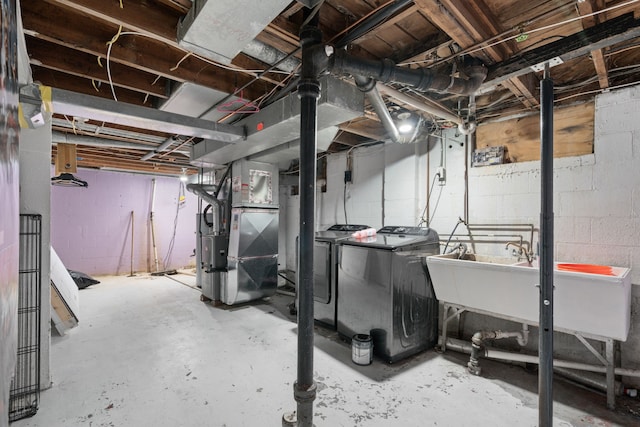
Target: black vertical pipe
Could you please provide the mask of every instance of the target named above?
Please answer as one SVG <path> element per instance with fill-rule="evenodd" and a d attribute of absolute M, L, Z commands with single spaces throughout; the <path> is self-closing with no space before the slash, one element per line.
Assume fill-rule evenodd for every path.
<path fill-rule="evenodd" d="M 540 277 L 539 320 L 539 372 L 538 383 L 539 405 L 539 427 L 552 426 L 553 422 L 553 281 L 554 264 L 553 189 L 553 83 L 549 74 L 548 62 L 545 66 L 544 77 L 540 85 L 541 111 L 540 119 L 541 139 L 541 205 L 540 228 L 540 262 L 539 267 Z"/>
<path fill-rule="evenodd" d="M 300 124 L 300 215 L 299 248 L 298 323 L 298 359 L 297 380 L 294 386 L 294 396 L 297 403 L 297 425 L 301 427 L 313 427 L 313 404 L 316 394 L 316 388 L 313 378 L 314 325 L 313 304 L 313 260 L 314 254 L 316 159 L 317 135 L 317 103 L 320 93 L 320 85 L 312 54 L 311 48 L 321 42 L 322 34 L 313 24 L 313 19 L 311 25 L 304 27 L 301 32 L 302 58 L 302 67 L 301 78 L 298 88 L 301 109 Z"/>

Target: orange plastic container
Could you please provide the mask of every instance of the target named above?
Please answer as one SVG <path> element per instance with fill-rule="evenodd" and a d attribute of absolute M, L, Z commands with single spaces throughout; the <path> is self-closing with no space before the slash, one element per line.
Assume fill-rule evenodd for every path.
<path fill-rule="evenodd" d="M 612 267 L 608 266 L 588 264 L 564 263 L 560 263 L 555 266 L 557 270 L 574 272 L 578 272 L 603 275 L 614 276 Z"/>

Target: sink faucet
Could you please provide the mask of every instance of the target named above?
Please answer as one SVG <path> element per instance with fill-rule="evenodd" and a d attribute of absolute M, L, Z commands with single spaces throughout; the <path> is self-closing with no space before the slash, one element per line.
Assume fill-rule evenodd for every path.
<path fill-rule="evenodd" d="M 533 260 L 533 254 L 526 249 L 522 243 L 514 242 L 507 242 L 505 249 L 509 249 L 509 246 L 513 246 L 518 249 L 518 254 L 525 257 L 530 264 Z"/>

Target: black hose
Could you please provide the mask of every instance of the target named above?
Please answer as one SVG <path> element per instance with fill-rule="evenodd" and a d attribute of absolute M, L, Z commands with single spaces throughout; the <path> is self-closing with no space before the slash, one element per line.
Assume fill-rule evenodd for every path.
<path fill-rule="evenodd" d="M 278 276 L 279 276 L 295 286 L 296 284 L 296 282 L 290 279 L 284 275 L 282 273 L 278 272 Z"/>
<path fill-rule="evenodd" d="M 213 222 L 209 222 L 207 218 L 208 211 L 212 208 L 212 204 L 208 204 L 205 208 L 203 212 L 203 220 L 208 227 L 213 227 Z"/>
<path fill-rule="evenodd" d="M 443 253 L 446 253 L 446 251 L 451 240 L 458 226 L 462 223 L 464 223 L 464 222 L 460 217 L 449 237 L 446 243 L 444 248 Z"/>

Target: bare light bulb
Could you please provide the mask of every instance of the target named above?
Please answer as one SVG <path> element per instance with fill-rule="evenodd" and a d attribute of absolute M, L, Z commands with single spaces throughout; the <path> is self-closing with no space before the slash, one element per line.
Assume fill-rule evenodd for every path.
<path fill-rule="evenodd" d="M 401 133 L 405 134 L 411 132 L 413 129 L 413 125 L 409 123 L 403 123 L 398 126 L 398 131 Z"/>

